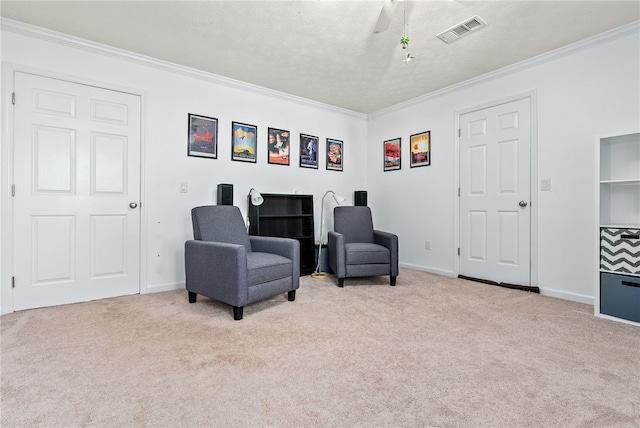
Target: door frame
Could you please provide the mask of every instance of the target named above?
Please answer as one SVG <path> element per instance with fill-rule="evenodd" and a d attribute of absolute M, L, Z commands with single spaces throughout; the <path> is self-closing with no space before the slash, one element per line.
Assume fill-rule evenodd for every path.
<path fill-rule="evenodd" d="M 141 211 L 140 216 L 139 286 L 139 294 L 147 294 L 147 218 L 146 201 L 146 126 L 146 92 L 142 90 L 50 71 L 12 63 L 2 63 L 2 77 L 1 86 L 2 94 L 0 102 L 2 106 L 2 145 L 0 154 L 2 173 L 0 179 L 2 186 L 0 198 L 0 235 L 1 239 L 0 254 L 0 314 L 14 312 L 12 282 L 14 260 L 13 253 L 14 244 L 13 239 L 14 220 L 13 215 L 14 206 L 11 194 L 15 166 L 13 161 L 14 151 L 14 123 L 15 115 L 12 99 L 12 95 L 15 85 L 15 73 L 20 72 L 104 89 L 129 94 L 140 97 L 140 199 L 139 203 Z"/>
<path fill-rule="evenodd" d="M 530 102 L 530 118 L 531 140 L 529 157 L 530 161 L 530 263 L 530 286 L 538 286 L 538 280 L 538 184 L 537 129 L 537 90 L 532 91 L 492 101 L 479 105 L 455 111 L 454 131 L 455 139 L 453 178 L 454 188 L 454 246 L 453 250 L 454 268 L 454 276 L 458 276 L 460 272 L 460 259 L 458 253 L 460 246 L 460 199 L 458 192 L 460 185 L 460 117 L 469 113 L 528 98 Z"/>

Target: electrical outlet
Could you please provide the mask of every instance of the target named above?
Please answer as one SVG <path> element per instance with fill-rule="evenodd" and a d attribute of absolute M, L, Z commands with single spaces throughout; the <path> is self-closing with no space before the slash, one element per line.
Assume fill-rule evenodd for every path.
<path fill-rule="evenodd" d="M 431 250 L 431 242 L 430 240 L 426 240 L 425 243 L 425 249 L 427 250 Z"/>

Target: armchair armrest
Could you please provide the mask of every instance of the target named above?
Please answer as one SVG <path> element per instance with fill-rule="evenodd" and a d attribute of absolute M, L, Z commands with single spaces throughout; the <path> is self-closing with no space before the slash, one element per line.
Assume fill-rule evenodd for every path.
<path fill-rule="evenodd" d="M 379 245 L 381 245 L 391 250 L 392 245 L 397 245 L 397 235 L 387 232 L 376 230 L 374 230 L 374 242 Z"/>
<path fill-rule="evenodd" d="M 328 231 L 328 241 L 329 261 L 329 265 L 331 269 L 338 278 L 344 278 L 346 275 L 346 259 L 345 248 L 344 235 L 334 231 Z"/>
<path fill-rule="evenodd" d="M 242 245 L 194 240 L 190 240 L 185 242 L 185 256 L 186 290 L 200 294 L 234 306 L 243 307 L 248 301 L 246 248 Z"/>
<path fill-rule="evenodd" d="M 387 232 L 376 230 L 374 230 L 374 242 L 379 245 L 381 245 L 389 249 L 391 258 L 390 265 L 391 263 L 391 276 L 397 276 L 399 272 L 398 259 L 398 239 L 397 235 Z"/>

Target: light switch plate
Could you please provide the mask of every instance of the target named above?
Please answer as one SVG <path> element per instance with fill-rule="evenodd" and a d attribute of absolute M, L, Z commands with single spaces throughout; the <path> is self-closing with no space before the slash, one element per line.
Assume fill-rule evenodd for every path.
<path fill-rule="evenodd" d="M 550 191 L 551 189 L 551 183 L 550 179 L 541 179 L 541 191 Z"/>

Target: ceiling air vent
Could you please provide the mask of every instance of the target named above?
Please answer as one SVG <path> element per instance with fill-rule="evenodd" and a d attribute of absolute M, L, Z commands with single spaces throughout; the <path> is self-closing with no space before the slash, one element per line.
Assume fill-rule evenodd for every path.
<path fill-rule="evenodd" d="M 437 35 L 437 37 L 446 43 L 450 43 L 455 41 L 464 36 L 472 32 L 483 28 L 487 25 L 485 21 L 477 16 L 475 16 L 467 20 L 448 29 Z"/>

